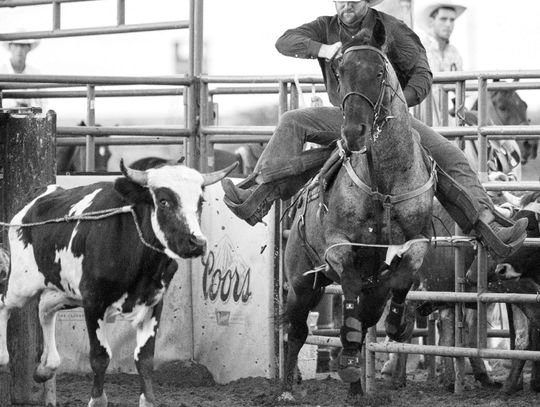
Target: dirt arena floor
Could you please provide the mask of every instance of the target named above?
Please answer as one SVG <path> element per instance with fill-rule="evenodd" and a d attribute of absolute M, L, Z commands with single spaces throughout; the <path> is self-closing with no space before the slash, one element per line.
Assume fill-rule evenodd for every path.
<path fill-rule="evenodd" d="M 375 407 L 385 406 L 400 407 L 468 407 L 472 406 L 487 407 L 523 407 L 540 405 L 540 394 L 531 391 L 529 387 L 530 374 L 526 373 L 524 379 L 525 385 L 523 390 L 512 396 L 503 395 L 498 389 L 482 389 L 470 376 L 466 376 L 466 388 L 463 394 L 457 395 L 450 392 L 435 381 L 426 381 L 427 371 L 418 369 L 408 372 L 406 387 L 396 388 L 380 378 L 377 378 L 377 393 L 370 396 L 364 396 L 352 403 L 347 402 L 347 385 L 335 378 L 335 374 L 318 374 L 319 379 L 307 380 L 300 385 L 295 386 L 294 393 L 296 400 L 295 404 L 277 402 L 280 388 L 279 381 L 260 378 L 246 378 L 224 385 L 216 385 L 205 369 L 196 365 L 187 366 L 183 363 L 176 363 L 155 372 L 155 380 L 158 407 L 235 407 L 280 406 L 284 407 L 301 406 L 307 407 L 324 406 L 352 406 Z M 91 376 L 60 375 L 57 379 L 57 395 L 59 407 L 75 407 L 88 405 L 91 383 Z M 118 374 L 109 374 L 106 379 L 106 390 L 110 407 L 128 407 L 138 406 L 138 379 L 136 375 Z M 502 363 L 490 374 L 495 380 L 503 381 L 507 371 Z"/>

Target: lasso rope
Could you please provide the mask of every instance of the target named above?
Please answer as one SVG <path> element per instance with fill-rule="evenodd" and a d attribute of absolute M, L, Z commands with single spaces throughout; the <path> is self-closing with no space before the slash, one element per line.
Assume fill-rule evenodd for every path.
<path fill-rule="evenodd" d="M 78 215 L 65 215 L 63 217 L 36 222 L 26 223 L 17 223 L 19 224 L 0 222 L 0 226 L 5 228 L 14 227 L 35 227 L 53 223 L 57 223 L 79 221 L 89 221 L 100 220 L 109 217 L 125 213 L 131 213 L 139 238 L 143 245 L 151 249 L 160 253 L 165 253 L 165 251 L 147 242 L 144 237 L 142 231 L 138 222 L 138 218 L 132 205 L 123 206 L 123 207 L 98 210 L 85 213 Z"/>
<path fill-rule="evenodd" d="M 344 246 L 362 247 L 383 248 L 389 248 L 397 245 L 377 244 L 363 243 L 343 242 L 333 244 L 326 249 L 324 255 L 325 263 L 313 269 L 307 271 L 302 275 L 314 274 L 326 270 L 328 262 L 326 261 L 329 251 L 337 247 Z M 458 237 L 451 236 L 453 237 L 420 238 L 416 239 L 408 240 L 409 246 L 414 243 L 421 242 L 427 242 L 431 244 L 439 242 L 449 242 L 453 245 L 455 243 L 462 242 L 466 242 L 471 244 L 474 246 L 477 240 L 475 237 L 464 236 Z"/>

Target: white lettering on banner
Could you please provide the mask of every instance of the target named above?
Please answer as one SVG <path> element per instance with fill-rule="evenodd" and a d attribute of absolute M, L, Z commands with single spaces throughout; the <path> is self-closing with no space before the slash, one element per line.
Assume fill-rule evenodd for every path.
<path fill-rule="evenodd" d="M 247 303 L 252 295 L 250 287 L 250 280 L 251 270 L 239 255 L 235 258 L 230 255 L 235 252 L 232 245 L 229 236 L 225 236 L 217 243 L 215 252 L 210 250 L 207 256 L 201 260 L 204 267 L 202 279 L 203 293 L 205 299 L 214 302 L 218 299 L 225 303 L 231 300 L 236 303 Z"/>

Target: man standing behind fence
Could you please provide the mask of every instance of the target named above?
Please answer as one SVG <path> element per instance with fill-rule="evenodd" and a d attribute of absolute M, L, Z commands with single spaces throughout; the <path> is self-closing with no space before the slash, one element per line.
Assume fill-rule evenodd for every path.
<path fill-rule="evenodd" d="M 425 48 L 431 70 L 434 72 L 462 71 L 463 67 L 462 58 L 457 48 L 450 43 L 450 38 L 453 32 L 456 19 L 463 14 L 467 7 L 454 3 L 453 1 L 439 2 L 434 2 L 430 1 L 425 7 L 420 8 L 420 12 L 417 18 L 417 23 L 427 34 L 420 38 Z M 441 89 L 439 85 L 432 85 L 432 96 L 433 126 L 441 126 L 443 122 L 442 110 L 444 93 Z M 422 120 L 426 121 L 427 100 L 422 105 Z"/>
<path fill-rule="evenodd" d="M 19 40 L 13 40 L 5 44 L 5 45 L 9 52 L 9 60 L 4 62 L 0 66 L 0 74 L 22 74 L 33 75 L 41 73 L 34 67 L 27 63 L 27 55 L 39 45 L 39 41 L 31 39 L 21 39 Z M 2 99 L 2 108 L 33 107 L 41 107 L 43 111 L 45 108 L 43 99 Z M 24 31 L 19 29 L 19 33 Z"/>

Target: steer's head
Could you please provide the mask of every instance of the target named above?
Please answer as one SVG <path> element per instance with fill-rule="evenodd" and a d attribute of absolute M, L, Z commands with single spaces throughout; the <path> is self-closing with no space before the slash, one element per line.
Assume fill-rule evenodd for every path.
<path fill-rule="evenodd" d="M 121 178 L 116 181 L 115 187 L 129 202 L 136 203 L 144 202 L 152 205 L 151 216 L 151 223 L 154 234 L 163 246 L 167 255 L 173 258 L 188 258 L 202 255 L 206 249 L 206 238 L 201 231 L 200 224 L 204 188 L 219 181 L 232 171 L 237 165 L 236 163 L 222 170 L 207 174 L 203 174 L 182 164 L 166 165 L 141 171 L 127 167 L 121 161 L 120 166 L 125 178 Z"/>

